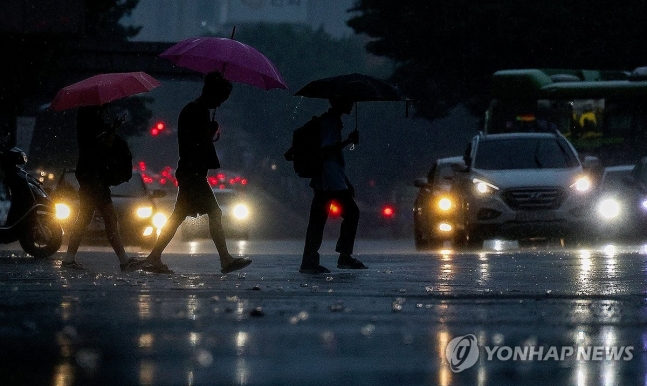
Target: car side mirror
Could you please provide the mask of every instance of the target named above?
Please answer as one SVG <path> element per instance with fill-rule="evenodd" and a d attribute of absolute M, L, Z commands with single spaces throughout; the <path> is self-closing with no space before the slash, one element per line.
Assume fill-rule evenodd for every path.
<path fill-rule="evenodd" d="M 152 191 L 150 195 L 151 198 L 161 198 L 166 196 L 166 191 L 160 189 L 156 189 Z"/>
<path fill-rule="evenodd" d="M 468 171 L 469 171 L 469 167 L 465 165 L 456 164 L 452 164 L 451 167 L 452 171 L 456 173 L 464 173 Z"/>
<path fill-rule="evenodd" d="M 425 178 L 418 178 L 414 180 L 414 186 L 420 188 L 425 187 L 428 183 L 427 179 Z"/>

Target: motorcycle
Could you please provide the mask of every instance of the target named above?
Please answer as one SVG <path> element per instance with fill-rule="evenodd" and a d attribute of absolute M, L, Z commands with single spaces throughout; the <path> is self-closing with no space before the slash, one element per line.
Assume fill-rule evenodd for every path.
<path fill-rule="evenodd" d="M 25 252 L 37 258 L 45 258 L 54 254 L 62 246 L 63 231 L 55 216 L 55 210 L 53 202 L 38 180 L 29 174 L 23 167 L 27 161 L 26 154 L 20 149 L 16 147 L 9 150 L 0 151 L 0 168 L 4 175 L 4 181 L 10 192 L 11 202 L 6 221 L 4 225 L 0 226 L 0 243 L 6 244 L 18 241 Z"/>

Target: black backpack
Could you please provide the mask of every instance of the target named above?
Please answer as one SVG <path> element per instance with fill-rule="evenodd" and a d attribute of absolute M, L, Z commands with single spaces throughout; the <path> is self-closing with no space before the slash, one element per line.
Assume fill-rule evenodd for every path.
<path fill-rule="evenodd" d="M 105 162 L 106 170 L 106 178 L 109 185 L 114 186 L 121 184 L 128 181 L 132 178 L 132 172 L 133 168 L 132 163 L 132 155 L 126 140 L 115 134 L 111 147 L 109 148 Z"/>
<path fill-rule="evenodd" d="M 314 116 L 308 122 L 293 131 L 292 144 L 290 148 L 284 155 L 286 160 L 292 162 L 295 171 L 299 177 L 306 178 L 311 178 L 320 174 L 322 170 L 323 164 L 321 154 L 321 125 L 319 117 Z"/>

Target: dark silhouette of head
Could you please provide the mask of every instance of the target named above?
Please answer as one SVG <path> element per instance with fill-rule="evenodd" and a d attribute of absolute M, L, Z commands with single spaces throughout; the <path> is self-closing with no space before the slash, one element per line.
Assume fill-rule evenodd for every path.
<path fill-rule="evenodd" d="M 218 107 L 229 98 L 231 92 L 233 87 L 231 83 L 223 77 L 220 72 L 210 72 L 204 76 L 204 84 L 202 89 L 201 100 L 210 108 L 214 108 Z"/>
<path fill-rule="evenodd" d="M 107 105 L 103 105 L 99 106 L 84 106 L 79 108 L 77 112 L 77 127 L 82 127 L 86 130 L 101 130 L 102 128 L 103 121 L 107 112 Z"/>
<path fill-rule="evenodd" d="M 350 114 L 354 105 L 354 101 L 346 98 L 341 97 L 329 98 L 330 105 L 332 109 L 341 114 Z"/>

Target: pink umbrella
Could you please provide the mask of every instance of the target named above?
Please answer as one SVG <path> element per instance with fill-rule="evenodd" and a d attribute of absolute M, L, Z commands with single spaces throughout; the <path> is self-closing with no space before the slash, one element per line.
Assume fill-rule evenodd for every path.
<path fill-rule="evenodd" d="M 149 75 L 143 72 L 131 72 L 127 73 L 109 73 L 97 75 L 65 87 L 58 91 L 50 106 L 54 110 L 62 110 L 84 106 L 101 105 L 122 98 L 149 91 L 161 85 L 161 83 Z"/>
<path fill-rule="evenodd" d="M 268 58 L 252 47 L 233 39 L 213 37 L 201 37 L 187 39 L 174 45 L 158 56 L 168 59 L 178 66 L 194 70 L 205 74 L 210 72 L 217 71 L 221 72 L 225 78 L 231 81 L 252 85 L 265 90 L 276 88 L 288 89 L 288 88 L 277 68 Z"/>

